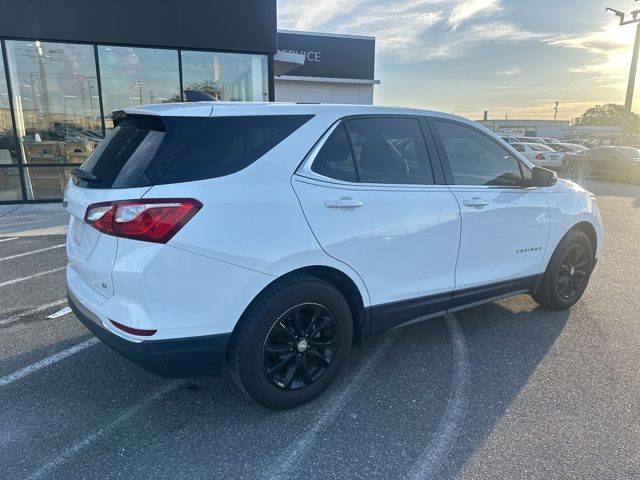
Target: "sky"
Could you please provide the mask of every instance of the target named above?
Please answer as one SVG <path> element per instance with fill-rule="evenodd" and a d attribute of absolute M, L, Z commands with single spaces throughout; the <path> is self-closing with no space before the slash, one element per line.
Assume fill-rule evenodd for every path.
<path fill-rule="evenodd" d="M 635 30 L 635 25 L 619 26 L 618 18 L 605 12 L 605 6 L 627 12 L 640 8 L 640 3 L 631 0 L 278 0 L 278 28 L 345 34 L 376 36 L 376 78 L 382 83 L 375 87 L 374 103 L 382 105 L 410 106 L 450 112 L 478 120 L 486 109 L 490 118 L 553 119 L 554 102 L 559 101 L 558 119 L 570 120 L 596 104 L 624 103 Z M 640 113 L 640 85 L 637 85 L 633 108 Z"/>

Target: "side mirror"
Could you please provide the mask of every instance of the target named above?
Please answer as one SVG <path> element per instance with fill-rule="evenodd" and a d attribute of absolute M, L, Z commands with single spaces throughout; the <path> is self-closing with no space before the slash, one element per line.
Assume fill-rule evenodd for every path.
<path fill-rule="evenodd" d="M 542 167 L 534 166 L 532 170 L 532 174 L 531 185 L 537 187 L 549 187 L 555 185 L 557 182 L 558 177 L 556 172 Z"/>

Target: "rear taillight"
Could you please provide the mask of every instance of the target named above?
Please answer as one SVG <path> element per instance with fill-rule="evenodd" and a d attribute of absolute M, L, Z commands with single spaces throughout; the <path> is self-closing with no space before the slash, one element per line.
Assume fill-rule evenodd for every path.
<path fill-rule="evenodd" d="M 103 233 L 119 237 L 159 243 L 166 243 L 193 217 L 202 206 L 197 200 L 189 199 L 142 199 L 140 200 L 126 200 L 113 202 L 93 204 L 88 207 L 85 216 L 85 222 Z"/>
<path fill-rule="evenodd" d="M 543 154 L 541 153 L 540 153 L 535 156 L 535 160 L 544 160 L 545 158 Z"/>

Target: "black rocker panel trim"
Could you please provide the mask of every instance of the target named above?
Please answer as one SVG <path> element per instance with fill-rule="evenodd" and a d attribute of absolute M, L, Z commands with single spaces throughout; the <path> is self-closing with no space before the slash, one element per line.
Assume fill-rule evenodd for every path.
<path fill-rule="evenodd" d="M 450 293 L 441 294 L 384 304 L 371 307 L 371 320 L 372 324 L 371 333 L 376 334 L 382 332 L 424 316 L 445 312 L 451 302 L 452 294 Z"/>
<path fill-rule="evenodd" d="M 420 318 L 436 316 L 452 310 L 459 310 L 520 293 L 534 291 L 543 275 L 535 275 L 517 279 L 446 293 L 368 307 L 366 316 L 370 319 L 371 326 L 370 330 L 371 334 L 377 334 Z"/>
<path fill-rule="evenodd" d="M 534 290 L 541 275 L 536 275 L 483 286 L 466 289 L 454 292 L 451 304 L 448 309 L 460 309 L 464 307 L 469 307 L 479 303 L 490 301 L 498 297 L 508 296 L 520 292 L 528 292 Z"/>

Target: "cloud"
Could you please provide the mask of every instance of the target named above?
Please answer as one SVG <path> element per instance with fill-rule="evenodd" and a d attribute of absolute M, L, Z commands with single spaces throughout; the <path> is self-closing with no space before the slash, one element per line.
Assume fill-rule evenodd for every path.
<path fill-rule="evenodd" d="M 375 36 L 379 63 L 406 63 L 462 57 L 479 46 L 492 41 L 521 42 L 540 37 L 514 24 L 496 19 L 487 22 L 486 14 L 500 10 L 499 0 L 396 0 L 392 3 L 388 0 L 318 0 L 303 3 L 292 0 L 279 0 L 279 26 L 283 28 L 369 35 Z"/>
<path fill-rule="evenodd" d="M 584 33 L 569 35 L 561 35 L 550 37 L 545 40 L 549 45 L 578 50 L 582 50 L 589 53 L 588 62 L 581 62 L 567 67 L 568 71 L 575 74 L 589 75 L 593 81 L 598 83 L 602 86 L 609 86 L 617 88 L 623 88 L 629 68 L 631 51 L 635 29 L 623 28 L 613 23 L 604 27 Z M 584 60 L 581 55 L 580 60 Z"/>
<path fill-rule="evenodd" d="M 453 7 L 448 20 L 455 30 L 462 22 L 480 14 L 484 15 L 501 9 L 498 0 L 462 0 Z"/>
<path fill-rule="evenodd" d="M 522 42 L 539 39 L 544 37 L 544 35 L 532 32 L 509 23 L 496 21 L 473 25 L 463 29 L 453 30 L 437 39 L 430 50 L 424 52 L 424 56 L 423 60 L 442 59 L 459 58 L 483 44 L 494 42 L 500 43 L 505 42 L 511 43 Z"/>
<path fill-rule="evenodd" d="M 509 66 L 505 68 L 496 72 L 496 75 L 509 76 L 516 75 L 522 73 L 521 69 L 515 66 Z"/>

